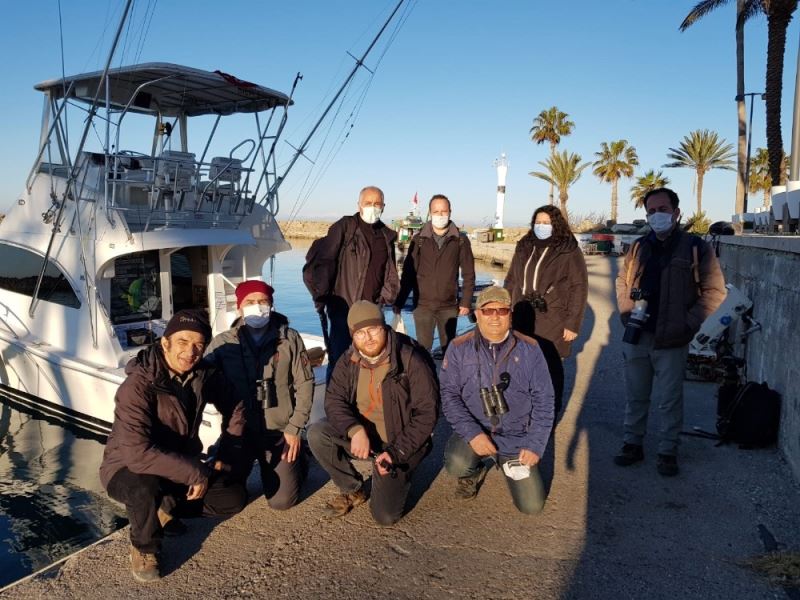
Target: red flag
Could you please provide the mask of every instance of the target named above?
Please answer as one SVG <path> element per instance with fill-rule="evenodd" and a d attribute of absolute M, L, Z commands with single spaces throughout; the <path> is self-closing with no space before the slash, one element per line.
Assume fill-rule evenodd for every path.
<path fill-rule="evenodd" d="M 416 192 L 415 191 L 414 199 L 413 197 L 412 204 L 416 207 L 418 204 L 418 196 Z"/>

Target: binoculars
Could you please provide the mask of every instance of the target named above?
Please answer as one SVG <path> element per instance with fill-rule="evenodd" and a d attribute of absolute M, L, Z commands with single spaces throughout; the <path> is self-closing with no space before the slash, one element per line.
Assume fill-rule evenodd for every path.
<path fill-rule="evenodd" d="M 504 391 L 508 386 L 510 381 L 510 377 L 509 373 L 505 372 L 500 375 L 500 383 L 492 385 L 491 387 L 482 387 L 479 391 L 485 416 L 490 417 L 494 417 L 502 415 L 508 412 L 508 406 L 504 396 Z"/>
<path fill-rule="evenodd" d="M 256 381 L 256 399 L 262 405 L 264 409 L 273 408 L 278 406 L 277 395 L 273 379 L 260 379 Z"/>
<path fill-rule="evenodd" d="M 533 309 L 539 312 L 547 312 L 547 302 L 544 296 L 540 294 L 529 294 L 525 296 L 526 300 L 532 305 Z"/>

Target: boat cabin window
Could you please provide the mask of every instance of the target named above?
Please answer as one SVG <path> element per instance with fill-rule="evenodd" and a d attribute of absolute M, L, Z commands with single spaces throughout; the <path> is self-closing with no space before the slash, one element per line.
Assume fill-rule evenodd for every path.
<path fill-rule="evenodd" d="M 110 311 L 112 323 L 116 325 L 135 322 L 148 321 L 161 318 L 162 311 L 160 277 L 159 255 L 158 250 L 128 254 L 114 260 L 114 275 L 111 281 Z"/>
<path fill-rule="evenodd" d="M 5 244 L 0 244 L 0 288 L 33 297 L 34 292 L 43 262 L 44 256 L 22 248 Z M 38 299 L 80 309 L 81 303 L 71 285 L 54 261 L 48 260 L 38 293 Z"/>

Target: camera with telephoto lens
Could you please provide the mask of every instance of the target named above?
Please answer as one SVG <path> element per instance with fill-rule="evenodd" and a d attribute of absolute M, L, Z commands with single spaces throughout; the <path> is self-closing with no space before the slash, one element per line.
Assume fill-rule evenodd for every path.
<path fill-rule="evenodd" d="M 256 381 L 256 399 L 262 405 L 264 409 L 273 408 L 278 406 L 277 396 L 273 379 L 260 379 Z"/>
<path fill-rule="evenodd" d="M 482 401 L 484 413 L 488 417 L 493 417 L 502 415 L 508 412 L 508 406 L 503 393 L 508 386 L 510 381 L 510 377 L 509 373 L 505 372 L 500 375 L 500 383 L 487 387 L 480 388 L 479 392 Z"/>
<path fill-rule="evenodd" d="M 633 345 L 638 344 L 643 326 L 647 321 L 650 315 L 647 312 L 648 303 L 646 298 L 650 295 L 645 291 L 635 287 L 631 292 L 630 297 L 634 302 L 634 307 L 626 324 L 623 337 L 623 341 Z"/>

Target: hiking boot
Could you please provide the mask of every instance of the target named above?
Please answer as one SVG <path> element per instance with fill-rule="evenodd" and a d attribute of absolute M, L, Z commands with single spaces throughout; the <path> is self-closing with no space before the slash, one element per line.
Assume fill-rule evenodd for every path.
<path fill-rule="evenodd" d="M 629 466 L 641 461 L 644 459 L 643 447 L 641 445 L 625 443 L 619 453 L 614 458 L 614 463 L 619 466 Z"/>
<path fill-rule="evenodd" d="M 188 527 L 179 519 L 174 517 L 161 509 L 158 509 L 157 515 L 165 536 L 174 537 L 183 535 L 188 532 Z"/>
<path fill-rule="evenodd" d="M 481 472 L 472 476 L 459 478 L 457 482 L 457 486 L 454 493 L 456 498 L 463 500 L 467 500 L 475 498 L 478 492 L 479 484 L 481 480 Z"/>
<path fill-rule="evenodd" d="M 362 488 L 355 492 L 339 494 L 331 500 L 327 502 L 323 510 L 328 518 L 335 518 L 344 516 L 354 508 L 364 503 L 367 499 L 367 495 Z"/>
<path fill-rule="evenodd" d="M 657 470 L 660 475 L 667 477 L 676 476 L 679 472 L 677 461 L 676 455 L 658 454 L 657 466 Z"/>
<path fill-rule="evenodd" d="M 158 557 L 156 554 L 144 553 L 132 546 L 130 551 L 131 569 L 132 574 L 135 579 L 140 582 L 147 583 L 161 579 Z"/>

